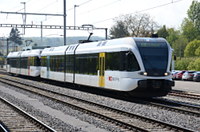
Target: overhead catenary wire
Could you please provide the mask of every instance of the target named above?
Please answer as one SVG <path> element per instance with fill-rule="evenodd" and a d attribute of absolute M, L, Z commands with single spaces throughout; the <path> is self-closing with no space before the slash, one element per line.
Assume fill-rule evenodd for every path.
<path fill-rule="evenodd" d="M 86 13 L 90 12 L 104 8 L 117 3 L 118 2 L 122 0 L 116 0 L 113 2 L 111 2 L 107 4 L 105 4 L 96 8 L 89 10 L 79 14 L 80 15 L 86 14 Z"/>
<path fill-rule="evenodd" d="M 18 10 L 16 12 L 18 12 L 24 9 L 25 8 L 17 9 L 19 10 L 16 9 L 22 6 L 20 5 L 13 7 L 9 9 L 9 11 L 12 10 Z M 30 0 L 25 3 L 28 3 L 33 0 Z"/>
<path fill-rule="evenodd" d="M 94 0 L 89 0 L 82 3 L 78 4 L 75 4 L 79 6 L 79 7 L 83 5 L 87 4 L 92 1 Z M 67 9 L 67 11 L 70 11 L 74 9 L 74 7 Z"/>
<path fill-rule="evenodd" d="M 88 0 L 84 2 L 76 5 L 80 6 L 79 7 L 89 3 L 90 2 L 94 0 Z M 54 17 L 49 17 L 44 19 L 46 20 L 44 21 L 47 21 L 53 18 Z M 67 13 L 68 12 L 74 9 L 74 7 L 67 9 Z"/>
<path fill-rule="evenodd" d="M 84 2 L 76 5 L 80 6 L 79 7 L 88 3 L 94 0 L 88 0 Z M 40 10 L 40 11 L 50 6 L 56 2 L 51 2 L 53 3 L 49 4 Z M 47 17 L 49 18 L 45 17 L 45 20 L 42 21 L 47 21 L 53 18 L 54 17 Z M 73 7 L 69 9 L 67 9 L 67 13 L 68 12 L 74 9 L 74 7 Z M 57 3 L 57 0 L 56 1 Z"/>
<path fill-rule="evenodd" d="M 185 0 L 176 0 L 178 1 L 171 0 L 173 1 L 163 4 L 159 5 L 145 9 L 138 11 L 134 13 L 130 13 L 133 14 L 139 13 L 151 10 L 162 7 L 166 6 L 177 3 Z M 106 21 L 111 20 L 117 17 L 112 17 L 110 18 L 109 18 L 92 23 L 95 24 L 101 23 Z"/>
<path fill-rule="evenodd" d="M 40 12 L 45 9 L 53 5 L 59 1 L 56 1 L 58 0 L 54 1 L 50 3 L 44 7 L 39 10 L 38 12 Z"/>
<path fill-rule="evenodd" d="M 115 8 L 111 8 L 117 6 L 118 8 L 118 5 L 122 6 L 121 2 L 120 5 L 119 3 L 116 5 L 114 5 L 116 3 L 121 0 L 115 0 L 107 1 L 100 3 L 97 4 L 95 0 L 85 0 L 81 3 L 79 0 L 80 4 L 79 4 L 77 0 L 76 4 L 75 2 L 70 2 L 72 3 L 68 4 L 68 7 L 71 6 L 73 10 L 74 9 L 73 5 L 75 4 L 81 6 L 82 6 L 83 9 L 80 9 L 80 11 L 78 7 L 78 15 L 80 15 L 80 13 L 85 14 L 83 13 L 87 10 L 91 11 L 87 13 L 91 16 L 83 17 L 86 18 L 90 21 L 84 20 L 82 18 L 82 16 L 76 18 L 80 19 L 78 20 L 83 20 L 85 22 L 80 23 L 80 21 L 79 21 L 78 25 L 81 25 L 85 23 L 94 24 L 92 25 L 98 26 L 99 23 L 103 23 L 103 22 L 111 20 L 118 17 L 117 15 L 119 8 L 116 9 L 118 9 L 115 14 L 108 14 L 112 16 L 108 17 L 107 18 L 105 14 L 103 19 L 101 16 L 94 20 L 93 14 L 99 15 L 98 13 L 101 12 L 105 11 L 108 9 L 113 9 L 112 13 L 113 13 Z M 171 6 L 169 5 L 180 2 L 185 0 L 169 0 L 167 1 L 159 1 L 163 3 L 158 4 L 156 1 L 151 4 L 155 4 L 153 6 L 147 5 L 146 8 L 135 3 L 136 6 L 140 6 L 140 7 L 139 11 L 133 13 L 133 11 L 129 12 L 129 13 L 133 14 L 143 12 L 148 12 L 148 10 L 152 10 L 158 8 L 164 9 L 164 6 Z M 29 18 L 29 22 L 30 20 L 32 24 L 40 24 L 42 20 L 43 22 L 43 24 L 51 24 L 56 22 L 60 24 L 62 24 L 61 17 L 44 16 L 37 19 L 30 17 Z M 54 7 L 50 5 L 54 2 L 54 4 L 56 0 L 52 0 L 45 4 L 46 5 L 41 4 L 40 8 L 41 10 L 45 10 L 46 11 L 46 8 L 49 7 L 48 9 L 51 9 L 51 7 Z M 68 24 L 70 25 L 71 20 L 72 12 L 68 12 L 67 17 L 68 15 Z M 32 1 L 26 5 L 30 6 L 28 5 L 32 5 L 34 4 L 32 3 L 36 1 L 28 0 L 24 0 L 27 1 Z M 61 2 L 63 0 L 58 0 L 56 1 Z M 124 13 L 123 10 L 119 13 Z M 58 6 L 62 5 L 59 2 L 59 4 Z M 128 3 L 131 1 L 125 1 Z M 52 18 L 56 18 L 54 19 L 52 21 Z M 100 19 L 98 21 L 98 18 L 102 18 Z M 42 5 L 43 7 L 42 9 L 41 7 Z M 105 9 L 103 8 L 108 7 Z M 177 4 L 175 5 L 180 5 L 178 4 Z M 113 5 L 113 6 L 111 6 L 109 5 Z M 87 9 L 85 10 L 85 7 Z M 29 7 L 28 9 L 30 10 Z M 182 3 L 184 3 L 183 1 Z M 18 9 L 20 9 L 19 7 Z M 61 9 L 60 7 L 59 9 Z M 68 9 L 67 11 L 69 11 Z M 156 9 L 155 11 L 157 11 Z M 95 12 L 99 12 L 97 13 Z M 3 17 L 5 17 L 4 15 Z M 95 7 L 97 8 L 94 8 Z M 141 8 L 142 7 L 144 8 Z M 53 12 L 53 9 L 52 10 Z M 54 21 L 55 20 L 57 21 Z"/>
<path fill-rule="evenodd" d="M 47 5 L 39 10 L 38 12 L 40 12 L 45 9 L 48 8 L 58 2 L 58 0 L 56 0 L 52 2 Z M 41 23 L 41 21 L 47 21 L 47 20 L 52 18 L 52 16 L 48 18 L 47 16 L 44 16 L 44 19 L 36 22 L 37 23 Z"/>

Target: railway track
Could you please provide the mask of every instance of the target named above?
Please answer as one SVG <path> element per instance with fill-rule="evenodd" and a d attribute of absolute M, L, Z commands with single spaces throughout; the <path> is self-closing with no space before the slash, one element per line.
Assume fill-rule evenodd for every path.
<path fill-rule="evenodd" d="M 15 80 L 15 81 L 1 77 L 0 81 L 9 85 L 23 89 L 32 93 L 34 93 L 47 98 L 66 105 L 72 108 L 80 111 L 103 120 L 116 125 L 122 129 L 122 130 L 131 131 L 193 131 L 188 129 L 180 127 L 160 121 L 152 119 L 146 118 L 146 117 L 131 113 L 116 109 L 103 105 L 73 97 L 52 91 L 48 91 L 41 88 L 35 86 L 31 86 L 28 84 L 20 84 L 20 82 Z"/>
<path fill-rule="evenodd" d="M 200 108 L 199 104 L 198 107 L 196 104 L 186 103 L 181 102 L 177 101 L 167 100 L 169 99 L 156 98 L 152 98 L 154 99 L 149 99 L 147 100 L 149 105 L 151 105 L 165 109 L 170 110 L 176 112 L 183 113 L 181 114 L 186 114 L 197 117 L 200 117 Z"/>
<path fill-rule="evenodd" d="M 0 121 L 1 119 L 0 126 L 0 131 L 3 132 L 17 132 L 22 131 L 27 132 L 34 131 L 38 131 L 42 132 L 43 131 L 54 132 L 56 131 L 45 124 L 35 118 L 18 107 L 6 100 L 1 97 L 0 98 Z M 3 124 L 1 123 L 2 121 L 3 123 Z"/>
<path fill-rule="evenodd" d="M 200 100 L 200 94 L 197 94 L 185 92 L 174 90 L 172 90 L 168 95 L 182 97 L 191 99 Z"/>

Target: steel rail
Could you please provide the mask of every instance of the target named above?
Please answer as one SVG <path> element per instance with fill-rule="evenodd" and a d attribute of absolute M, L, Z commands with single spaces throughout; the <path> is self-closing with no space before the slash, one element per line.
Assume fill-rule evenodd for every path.
<path fill-rule="evenodd" d="M 0 96 L 0 100 L 1 100 L 13 108 L 24 116 L 28 118 L 28 120 L 29 120 L 34 123 L 39 125 L 40 127 L 46 131 L 52 132 L 56 132 L 56 130 L 55 130 L 39 120 L 34 117 L 17 106 L 12 103 L 1 97 Z"/>
<path fill-rule="evenodd" d="M 147 99 L 144 101 L 148 102 L 149 105 L 154 105 L 160 107 L 162 107 L 169 110 L 173 111 L 177 111 L 181 113 L 190 115 L 200 117 L 200 107 L 198 107 L 186 104 L 179 102 L 177 102 L 173 101 L 173 102 L 169 100 L 169 101 L 165 99 L 159 99 L 153 98 L 155 99 Z M 173 106 L 183 107 L 182 108 L 178 108 Z M 174 107 L 169 107 L 172 106 Z M 192 111 L 193 110 L 195 111 Z"/>
<path fill-rule="evenodd" d="M 101 107 L 99 108 L 104 108 L 105 110 L 114 111 L 115 113 L 119 113 L 123 115 L 127 115 L 125 116 L 130 117 L 136 118 L 143 121 L 150 122 L 153 124 L 157 124 L 157 126 L 162 126 L 164 128 L 168 128 L 180 131 L 185 131 L 192 132 L 192 130 L 185 128 L 184 128 L 160 121 L 148 118 L 146 118 L 146 117 L 131 113 L 120 110 L 103 105 L 92 102 L 91 102 L 81 99 L 70 96 L 60 93 L 59 93 L 52 91 L 48 91 L 48 92 L 69 98 L 72 98 L 70 99 L 81 101 L 81 102 L 96 106 Z M 111 118 L 104 115 L 101 115 L 97 112 L 91 111 L 84 108 L 78 106 L 74 106 L 74 104 L 71 104 L 62 100 L 59 100 L 55 97 L 52 98 L 52 96 L 47 96 L 43 94 L 41 93 L 43 92 L 37 92 L 31 89 L 35 88 L 46 92 L 47 92 L 46 90 L 39 88 L 35 86 L 31 86 L 28 84 L 29 87 L 33 87 L 30 89 L 26 89 L 25 87 L 25 90 L 32 92 L 33 92 L 39 95 L 49 97 L 47 98 L 53 99 L 61 103 L 67 104 L 69 106 L 82 111 L 86 113 L 92 113 L 93 115 L 97 115 L 107 119 L 109 119 Z M 134 130 L 145 131 L 149 131 L 139 128 L 134 128 L 136 127 L 129 124 L 128 125 L 120 121 L 115 120 L 117 119 L 111 119 L 116 122 L 116 121 L 118 122 L 114 124 L 126 125 L 125 126 L 129 128 L 127 129 Z M 20 87 L 21 89 L 21 86 L 15 86 L 18 84 L 12 84 L 16 87 Z M 10 82 L 6 82 L 10 85 Z M 22 84 L 25 85 L 27 86 L 27 84 Z"/>
<path fill-rule="evenodd" d="M 0 121 L 0 131 L 3 132 L 8 132 L 10 131 L 6 129 L 1 123 Z"/>
<path fill-rule="evenodd" d="M 173 90 L 169 93 L 169 95 L 174 96 L 176 96 L 188 98 L 199 100 L 200 100 L 200 94 L 197 94 L 185 92 Z"/>

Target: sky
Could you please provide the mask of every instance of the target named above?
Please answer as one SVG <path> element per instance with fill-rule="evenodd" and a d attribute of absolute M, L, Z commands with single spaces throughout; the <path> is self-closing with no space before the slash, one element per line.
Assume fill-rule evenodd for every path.
<path fill-rule="evenodd" d="M 144 13 L 149 14 L 154 21 L 161 25 L 165 25 L 169 28 L 174 28 L 179 29 L 184 18 L 187 17 L 187 12 L 193 0 L 66 0 L 66 5 L 67 19 L 66 17 L 67 26 L 74 26 L 74 15 L 76 19 L 75 25 L 80 26 L 84 24 L 91 24 L 98 28 L 108 28 L 108 31 L 114 24 L 113 19 L 122 15 L 129 14 Z M 63 0 L 0 0 L 0 11 L 9 12 L 24 12 L 24 4 L 21 3 L 26 1 L 26 13 L 44 13 L 59 14 L 63 14 Z M 36 24 L 40 25 L 42 21 L 43 25 L 63 25 L 63 17 L 59 16 L 38 16 L 28 15 L 26 19 L 26 24 Z M 4 14 L 0 13 L 0 24 L 23 24 L 22 15 Z M 42 37 L 57 37 L 63 35 L 63 30 L 54 30 L 47 29 L 42 31 Z M 24 37 L 34 36 L 41 37 L 41 29 L 26 29 Z M 92 31 L 66 31 L 67 36 L 86 36 Z M 0 37 L 8 37 L 11 29 L 9 28 L 0 28 Z M 105 32 L 104 30 L 95 30 L 93 32 L 95 36 L 104 36 Z M 77 5 L 76 9 L 73 5 Z M 22 33 L 22 29 L 18 29 Z M 74 14 L 74 8 L 76 13 Z"/>

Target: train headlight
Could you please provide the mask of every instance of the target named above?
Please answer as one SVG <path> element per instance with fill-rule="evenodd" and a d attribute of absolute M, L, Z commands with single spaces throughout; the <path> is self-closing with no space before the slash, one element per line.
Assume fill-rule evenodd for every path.
<path fill-rule="evenodd" d="M 147 76 L 148 75 L 147 72 L 143 72 L 143 75 Z"/>
<path fill-rule="evenodd" d="M 138 74 L 146 76 L 149 74 L 146 72 L 141 72 Z"/>
<path fill-rule="evenodd" d="M 171 75 L 169 74 L 171 73 L 167 72 L 163 74 L 166 76 Z"/>

